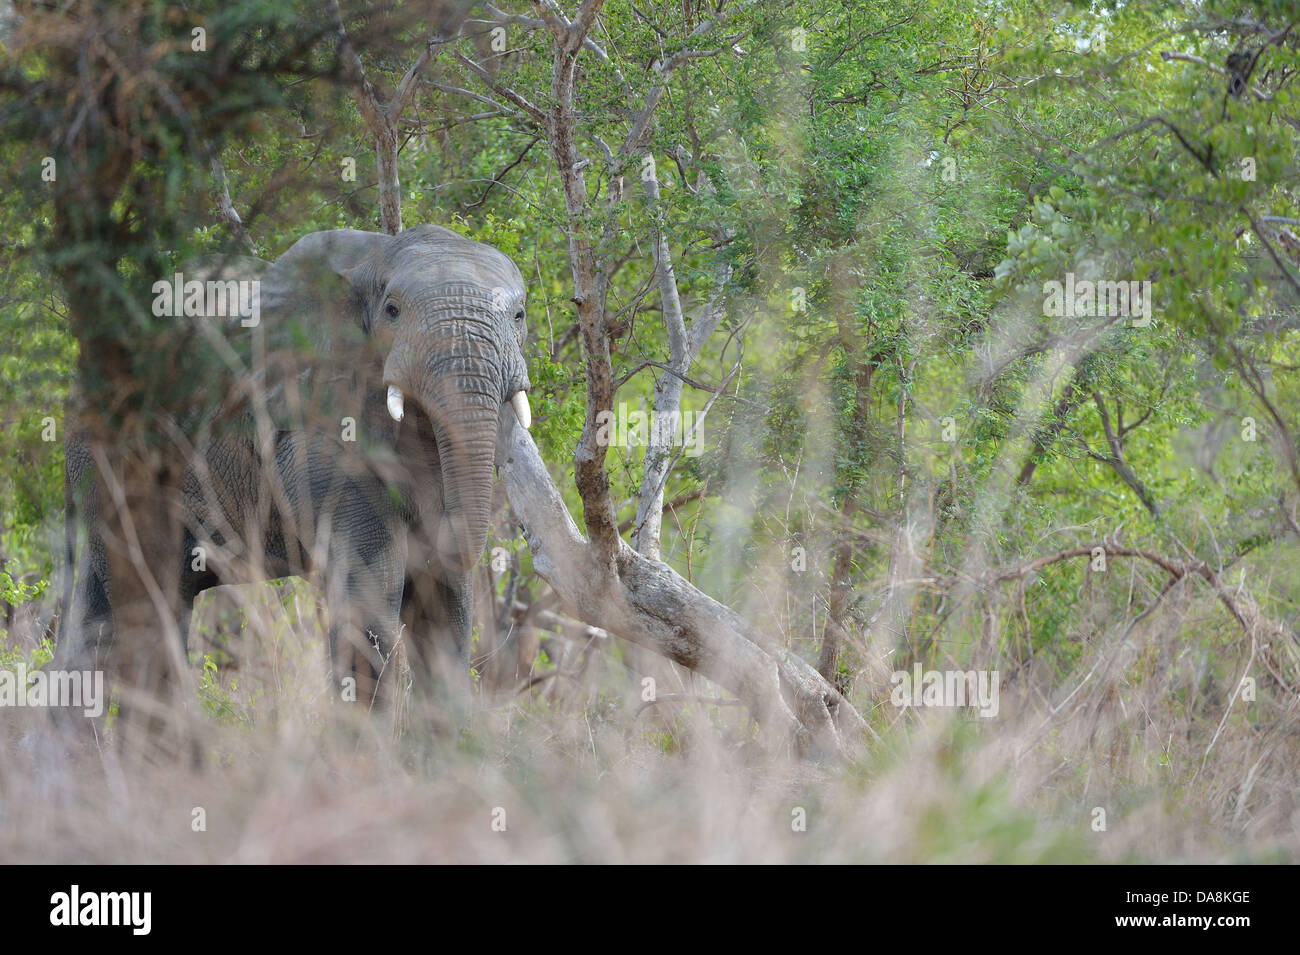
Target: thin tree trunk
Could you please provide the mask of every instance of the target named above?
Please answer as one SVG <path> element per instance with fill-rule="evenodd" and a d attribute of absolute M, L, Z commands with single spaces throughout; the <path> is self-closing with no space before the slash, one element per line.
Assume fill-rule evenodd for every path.
<path fill-rule="evenodd" d="M 841 529 L 836 542 L 827 622 L 823 632 L 818 664 L 819 673 L 843 692 L 846 688 L 837 671 L 846 631 L 846 622 L 855 594 L 852 579 L 852 566 L 856 549 L 856 536 L 851 525 L 858 508 L 859 468 L 848 467 L 847 486 L 841 507 Z M 846 438 L 849 461 L 865 451 L 870 394 L 876 360 L 880 358 L 879 352 L 864 362 L 857 352 L 857 331 L 853 326 L 851 309 L 841 308 L 840 326 L 838 330 L 840 342 L 855 366 L 853 409 Z"/>
<path fill-rule="evenodd" d="M 434 34 L 413 65 L 406 71 L 393 94 L 386 103 L 381 100 L 365 70 L 359 54 L 349 39 L 337 0 L 329 0 L 328 11 L 339 40 L 339 53 L 354 100 L 375 142 L 381 227 L 386 234 L 395 235 L 402 231 L 401 197 L 398 161 L 401 139 L 399 125 L 400 117 L 411 99 L 421 77 L 443 44 L 457 35 L 469 11 L 469 3 L 449 3 L 441 5 L 437 11 L 438 21 L 434 26 Z"/>
<path fill-rule="evenodd" d="M 662 373 L 656 381 L 653 408 L 655 420 L 668 421 L 681 416 L 682 375 L 687 373 L 724 316 L 723 292 L 732 270 L 723 262 L 716 269 L 714 294 L 703 311 L 687 331 L 667 241 L 661 231 L 657 229 L 653 245 L 656 281 L 659 286 L 662 310 L 670 345 L 669 370 Z M 669 467 L 673 456 L 673 434 L 657 427 L 652 429 L 644 460 L 633 541 L 634 548 L 651 559 L 659 560 L 664 500 Z M 657 204 L 659 193 L 658 181 L 652 177 L 646 181 L 646 190 L 652 205 Z M 684 419 L 681 425 L 684 437 L 686 426 Z"/>
<path fill-rule="evenodd" d="M 387 121 L 374 131 L 378 164 L 378 180 L 379 202 L 382 228 L 385 233 L 395 235 L 402 231 L 401 199 L 398 166 L 398 153 L 399 133 L 394 123 Z"/>
<path fill-rule="evenodd" d="M 1045 427 L 1039 429 L 1034 433 L 1031 450 L 1024 463 L 1017 478 L 1017 486 L 1024 487 L 1031 483 L 1041 461 L 1059 437 L 1071 412 L 1081 405 L 1087 394 L 1081 382 L 1077 369 L 1068 386 L 1053 408 L 1050 420 Z"/>
<path fill-rule="evenodd" d="M 1153 517 L 1160 517 L 1160 512 L 1157 502 L 1133 469 L 1127 462 L 1124 455 L 1122 437 L 1114 428 L 1104 400 L 1099 392 L 1093 391 L 1092 396 L 1098 410 L 1106 440 L 1110 451 L 1110 455 L 1098 455 L 1093 451 L 1093 456 L 1111 466 L 1118 476 L 1132 489 L 1139 500 Z"/>

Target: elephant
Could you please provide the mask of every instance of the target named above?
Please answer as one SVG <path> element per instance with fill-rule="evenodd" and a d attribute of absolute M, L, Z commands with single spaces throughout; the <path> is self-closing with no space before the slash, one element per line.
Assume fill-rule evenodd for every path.
<path fill-rule="evenodd" d="M 329 617 L 329 646 L 335 680 L 356 679 L 357 698 L 374 697 L 400 633 L 417 687 L 430 689 L 448 664 L 465 674 L 473 623 L 473 569 L 483 554 L 489 530 L 494 469 L 513 440 L 514 428 L 531 424 L 525 356 L 525 283 L 514 261 L 497 249 L 443 228 L 424 224 L 393 235 L 351 230 L 316 231 L 298 240 L 273 263 L 242 256 L 212 257 L 184 267 L 185 282 L 252 282 L 261 314 L 200 315 L 196 340 L 240 359 L 210 393 L 218 396 L 185 457 L 181 493 L 179 629 L 185 644 L 195 596 L 212 586 L 300 574 L 322 585 Z M 60 665 L 73 669 L 111 643 L 113 601 L 89 447 L 76 436 L 67 446 L 68 560 L 72 567 L 79 519 L 89 530 L 66 601 L 71 624 L 56 650 Z"/>

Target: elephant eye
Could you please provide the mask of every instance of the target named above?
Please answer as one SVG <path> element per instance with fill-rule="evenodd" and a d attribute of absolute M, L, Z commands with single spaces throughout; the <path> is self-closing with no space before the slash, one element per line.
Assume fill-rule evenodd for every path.
<path fill-rule="evenodd" d="M 514 315 L 514 320 L 519 323 L 523 322 L 525 318 L 525 312 L 521 309 Z"/>
<path fill-rule="evenodd" d="M 385 311 L 388 317 L 394 320 L 398 318 L 400 314 L 400 310 L 398 306 L 395 302 L 389 301 L 385 307 Z"/>

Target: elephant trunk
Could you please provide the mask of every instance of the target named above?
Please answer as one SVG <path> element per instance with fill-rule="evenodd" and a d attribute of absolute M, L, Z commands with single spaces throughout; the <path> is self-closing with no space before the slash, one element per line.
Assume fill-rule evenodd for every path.
<path fill-rule="evenodd" d="M 430 412 L 443 481 L 443 513 L 436 544 L 442 564 L 453 571 L 467 572 L 474 565 L 485 549 L 490 525 L 496 436 L 501 399 L 488 395 L 459 391 L 448 397 L 437 394 L 445 389 L 434 386 L 429 394 L 417 392 L 418 399 L 426 410 L 433 407 L 452 408 L 455 421 L 445 422 L 442 415 Z"/>
<path fill-rule="evenodd" d="M 488 335 L 485 321 L 459 317 L 425 322 L 417 334 L 414 348 L 397 343 L 385 372 L 390 416 L 401 419 L 406 397 L 416 400 L 431 424 L 442 483 L 442 514 L 424 516 L 431 528 L 437 527 L 435 543 L 440 563 L 451 572 L 468 572 L 485 550 L 490 523 L 498 419 L 503 407 L 504 371 L 500 354 Z"/>

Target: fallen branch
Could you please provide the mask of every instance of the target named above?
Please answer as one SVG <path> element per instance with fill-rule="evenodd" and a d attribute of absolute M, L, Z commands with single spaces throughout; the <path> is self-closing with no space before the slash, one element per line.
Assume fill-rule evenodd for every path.
<path fill-rule="evenodd" d="M 550 584 L 574 617 L 650 649 L 701 674 L 734 694 L 749 710 L 770 741 L 802 751 L 820 751 L 843 756 L 863 734 L 876 735 L 843 696 L 806 661 L 764 634 L 730 609 L 702 593 L 665 564 L 640 555 L 619 538 L 613 573 L 577 528 L 528 433 L 519 428 L 503 473 L 512 508 L 524 527 L 535 570 Z"/>

